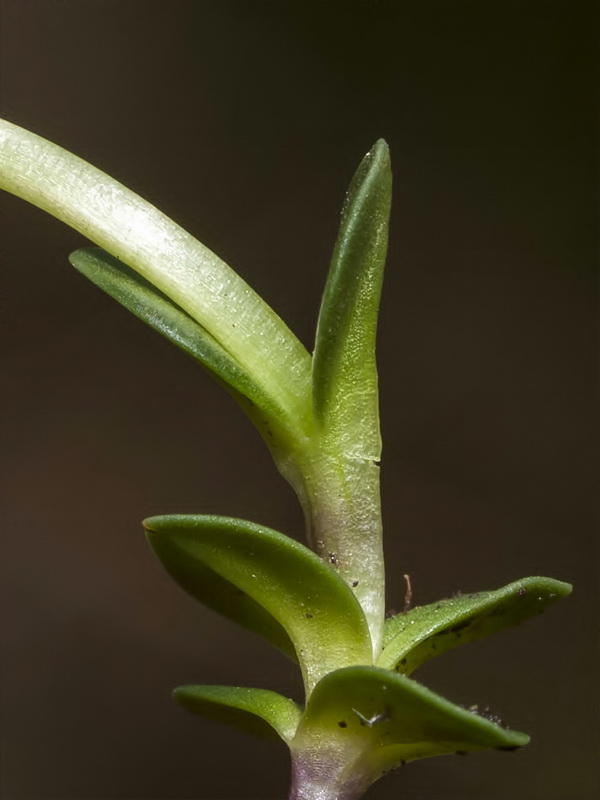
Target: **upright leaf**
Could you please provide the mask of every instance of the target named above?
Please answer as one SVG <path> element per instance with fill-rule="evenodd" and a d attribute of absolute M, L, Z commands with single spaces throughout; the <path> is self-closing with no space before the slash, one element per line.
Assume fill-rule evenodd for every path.
<path fill-rule="evenodd" d="M 313 362 L 313 400 L 316 417 L 327 431 L 346 438 L 344 446 L 356 456 L 378 459 L 380 455 L 377 378 L 375 351 L 377 320 L 387 247 L 391 194 L 391 173 L 388 146 L 380 139 L 362 161 L 350 185 L 342 212 L 340 229 L 334 251 L 319 316 Z"/>
<path fill-rule="evenodd" d="M 379 140 L 361 163 L 350 185 L 343 208 L 341 222 L 319 315 L 313 361 L 312 385 L 315 426 L 312 455 L 301 468 L 305 482 L 300 493 L 309 524 L 308 528 L 311 545 L 322 557 L 332 559 L 344 579 L 354 590 L 367 616 L 375 657 L 379 652 L 384 616 L 384 576 L 379 481 L 379 460 L 381 455 L 375 351 L 377 319 L 386 253 L 391 196 L 391 174 L 388 148 L 384 140 Z"/>

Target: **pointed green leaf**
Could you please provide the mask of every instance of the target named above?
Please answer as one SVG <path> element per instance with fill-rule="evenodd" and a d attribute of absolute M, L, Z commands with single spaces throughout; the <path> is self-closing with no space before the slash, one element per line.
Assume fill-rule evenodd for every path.
<path fill-rule="evenodd" d="M 143 321 L 193 357 L 209 370 L 226 386 L 254 423 L 269 445 L 275 450 L 279 447 L 289 447 L 300 433 L 297 429 L 297 420 L 289 416 L 285 409 L 259 385 L 253 377 L 206 329 L 139 274 L 117 259 L 99 248 L 83 248 L 71 254 L 70 261 L 81 273 Z"/>
<path fill-rule="evenodd" d="M 349 436 L 344 447 L 353 449 L 353 455 L 379 460 L 381 447 L 379 429 L 377 379 L 375 356 L 376 328 L 387 245 L 391 195 L 391 173 L 388 146 L 380 139 L 362 161 L 350 185 L 342 213 L 341 223 L 320 310 L 313 362 L 313 397 L 315 413 L 325 428 Z"/>
<path fill-rule="evenodd" d="M 331 567 L 304 546 L 276 531 L 245 521 L 222 517 L 171 515 L 150 518 L 144 522 L 151 545 L 174 579 L 178 581 L 182 570 L 184 588 L 188 589 L 196 569 L 199 595 L 208 570 L 234 586 L 265 609 L 287 633 L 294 645 L 308 695 L 317 681 L 328 672 L 352 664 L 371 662 L 371 642 L 364 614 L 351 590 Z"/>
<path fill-rule="evenodd" d="M 263 637 L 293 661 L 297 661 L 296 651 L 292 642 L 284 627 L 259 603 L 237 585 L 224 577 L 199 558 L 191 557 L 186 548 L 178 546 L 175 540 L 149 534 L 149 541 L 164 566 L 173 579 L 190 595 L 208 607 L 249 630 Z M 149 525 L 154 521 L 148 520 Z"/>
<path fill-rule="evenodd" d="M 351 757 L 357 777 L 368 777 L 370 783 L 384 772 L 405 762 L 423 757 L 491 748 L 513 749 L 528 743 L 528 735 L 505 729 L 487 719 L 452 703 L 411 679 L 397 673 L 375 667 L 356 666 L 339 670 L 324 677 L 315 688 L 309 700 L 292 744 L 293 753 L 302 753 L 325 743 L 333 751 L 338 750 L 338 760 Z"/>
<path fill-rule="evenodd" d="M 569 584 L 543 577 L 529 577 L 510 584 L 498 590 L 464 595 L 413 609 L 388 620 L 384 630 L 384 648 L 377 662 L 378 666 L 409 674 L 422 663 L 461 644 L 474 641 L 516 624 L 541 612 L 555 601 L 569 594 L 572 588 Z"/>
<path fill-rule="evenodd" d="M 391 198 L 391 170 L 387 144 L 380 139 L 362 161 L 349 187 L 342 212 L 340 228 L 333 255 L 319 315 L 313 361 L 312 381 L 315 428 L 313 439 L 315 456 L 303 464 L 304 484 L 300 496 L 304 498 L 305 512 L 313 524 L 308 528 L 311 545 L 322 557 L 337 558 L 340 575 L 352 586 L 366 614 L 372 637 L 374 653 L 379 654 L 384 617 L 384 572 L 381 525 L 379 460 L 381 454 L 375 350 L 377 321 L 386 252 Z"/>
<path fill-rule="evenodd" d="M 222 686 L 197 686 L 193 685 L 180 687 L 174 690 L 173 695 L 174 699 L 189 711 L 217 721 L 266 738 L 275 738 L 278 734 L 288 745 L 295 733 L 301 714 L 300 708 L 290 699 L 270 690 Z"/>

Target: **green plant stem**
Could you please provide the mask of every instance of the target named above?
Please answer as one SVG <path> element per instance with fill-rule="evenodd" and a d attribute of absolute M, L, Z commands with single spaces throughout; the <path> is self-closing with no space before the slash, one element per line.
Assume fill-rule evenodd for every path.
<path fill-rule="evenodd" d="M 352 753 L 332 749 L 323 741 L 316 749 L 303 751 L 292 756 L 292 776 L 288 800 L 359 800 L 373 780 L 365 777 L 361 768 L 356 769 L 362 756 L 362 748 L 359 748 L 352 758 Z"/>
<path fill-rule="evenodd" d="M 380 466 L 370 459 L 341 455 L 317 437 L 307 459 L 301 463 L 299 476 L 288 476 L 296 489 L 305 513 L 308 541 L 312 549 L 333 567 L 353 590 L 363 608 L 371 634 L 374 662 L 380 653 L 385 611 L 384 583 L 385 579 L 379 484 Z"/>

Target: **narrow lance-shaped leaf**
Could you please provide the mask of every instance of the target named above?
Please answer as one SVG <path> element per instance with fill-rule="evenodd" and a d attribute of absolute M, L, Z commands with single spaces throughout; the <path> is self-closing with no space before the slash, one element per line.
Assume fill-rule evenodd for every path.
<path fill-rule="evenodd" d="M 405 674 L 409 674 L 424 662 L 459 645 L 479 639 L 516 624 L 543 611 L 550 605 L 570 593 L 572 587 L 566 583 L 545 577 L 529 577 L 512 583 L 496 591 L 480 592 L 443 600 L 396 615 L 387 621 L 384 631 L 384 648 L 376 665 L 389 669 L 395 669 Z"/>
<path fill-rule="evenodd" d="M 342 443 L 346 454 L 378 460 L 381 447 L 379 428 L 377 377 L 375 354 L 377 320 L 387 247 L 389 218 L 391 202 L 391 173 L 388 146 L 380 139 L 362 161 L 350 185 L 342 212 L 341 222 L 319 315 L 313 362 L 313 399 L 316 418 L 327 432 L 346 438 Z"/>
<path fill-rule="evenodd" d="M 296 438 L 302 434 L 297 428 L 297 420 L 290 417 L 284 408 L 258 384 L 253 375 L 243 368 L 214 338 L 205 328 L 139 274 L 100 248 L 83 248 L 71 254 L 70 261 L 79 271 L 135 315 L 193 357 L 214 374 L 230 391 L 250 417 L 277 457 L 279 450 L 293 448 Z"/>
<path fill-rule="evenodd" d="M 171 515 L 150 518 L 144 522 L 151 545 L 176 582 L 183 566 L 183 587 L 189 590 L 190 579 L 197 566 L 199 586 L 205 578 L 207 568 L 236 587 L 265 609 L 283 627 L 293 643 L 303 675 L 307 696 L 320 678 L 332 670 L 358 663 L 369 663 L 371 658 L 371 641 L 362 609 L 350 589 L 331 568 L 304 546 L 276 531 L 242 520 L 217 517 Z"/>
<path fill-rule="evenodd" d="M 295 761 L 301 761 L 303 752 L 310 758 L 314 748 L 321 747 L 332 763 L 345 764 L 346 773 L 357 781 L 362 779 L 367 786 L 386 771 L 408 761 L 424 757 L 491 748 L 512 749 L 525 745 L 529 740 L 528 735 L 506 729 L 491 721 L 454 704 L 406 676 L 375 667 L 357 666 L 339 670 L 324 677 L 314 689 L 291 746 Z"/>
<path fill-rule="evenodd" d="M 149 203 L 101 171 L 76 156 L 38 136 L 6 121 L 0 119 L 0 187 L 30 202 L 60 219 L 137 271 L 204 327 L 261 386 L 302 422 L 308 423 L 310 416 L 310 357 L 303 346 L 271 308 L 219 257 Z"/>
<path fill-rule="evenodd" d="M 173 693 L 174 699 L 189 711 L 262 737 L 269 738 L 281 737 L 288 745 L 294 735 L 301 715 L 301 709 L 291 700 L 275 692 L 269 690 L 240 687 L 191 685 L 177 688 Z"/>
<path fill-rule="evenodd" d="M 336 559 L 340 575 L 352 586 L 365 611 L 373 640 L 374 654 L 378 655 L 384 616 L 384 579 L 379 482 L 380 439 L 375 351 L 377 319 L 387 246 L 387 235 L 391 198 L 391 174 L 388 148 L 384 140 L 379 140 L 361 163 L 348 190 L 319 316 L 313 361 L 312 383 L 315 426 L 313 455 L 301 469 L 305 483 L 301 495 L 309 523 L 309 537 L 312 547 L 323 557 Z"/>

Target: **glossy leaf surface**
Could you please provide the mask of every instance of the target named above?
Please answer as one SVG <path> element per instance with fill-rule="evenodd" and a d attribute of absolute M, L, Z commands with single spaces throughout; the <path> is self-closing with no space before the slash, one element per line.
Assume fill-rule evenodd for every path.
<path fill-rule="evenodd" d="M 149 518 L 145 522 L 148 538 L 156 554 L 177 582 L 183 570 L 182 586 L 188 590 L 196 568 L 199 587 L 205 579 L 207 569 L 217 574 L 264 608 L 285 631 L 293 643 L 303 674 L 307 695 L 322 676 L 340 667 L 360 663 L 369 663 L 371 658 L 371 642 L 364 614 L 353 593 L 333 569 L 307 548 L 278 532 L 246 521 L 221 517 L 172 515 Z"/>
<path fill-rule="evenodd" d="M 106 174 L 60 147 L 16 125 L 0 119 L 0 187 L 21 197 L 60 219 L 137 271 L 202 325 L 271 396 L 276 396 L 291 416 L 306 422 L 310 415 L 310 381 L 311 359 L 305 348 L 272 309 L 220 258 L 152 205 Z"/>
<path fill-rule="evenodd" d="M 314 747 L 332 748 L 354 753 L 356 772 L 368 772 L 372 781 L 383 772 L 408 761 L 423 757 L 491 748 L 513 749 L 528 743 L 528 735 L 506 729 L 441 697 L 408 677 L 375 667 L 357 666 L 339 670 L 324 677 L 315 688 L 308 703 L 292 745 L 294 751 L 309 750 Z"/>
<path fill-rule="evenodd" d="M 315 414 L 326 429 L 348 436 L 348 441 L 339 443 L 355 453 L 375 460 L 380 457 L 377 380 L 375 357 L 376 327 L 387 247 L 389 218 L 391 203 L 391 173 L 388 146 L 380 139 L 362 161 L 350 185 L 342 212 L 340 228 L 320 310 L 313 361 L 313 393 Z"/>
<path fill-rule="evenodd" d="M 512 583 L 498 590 L 464 595 L 413 609 L 388 620 L 384 630 L 384 648 L 377 662 L 378 666 L 408 674 L 422 663 L 459 645 L 479 639 L 516 624 L 543 611 L 550 605 L 571 592 L 571 586 L 564 582 L 542 577 L 530 577 Z"/>
<path fill-rule="evenodd" d="M 275 692 L 269 690 L 240 687 L 216 686 L 192 686 L 178 687 L 173 693 L 174 699 L 189 711 L 262 737 L 269 738 L 281 737 L 288 744 L 294 736 L 301 714 L 301 709 L 291 700 Z"/>

